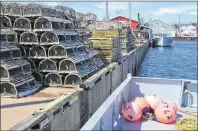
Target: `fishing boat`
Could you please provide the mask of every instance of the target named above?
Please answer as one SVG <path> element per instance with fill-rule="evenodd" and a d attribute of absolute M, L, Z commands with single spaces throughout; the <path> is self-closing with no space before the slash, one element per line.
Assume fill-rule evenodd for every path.
<path fill-rule="evenodd" d="M 193 130 L 193 127 L 197 129 L 197 81 L 193 80 L 175 79 L 154 78 L 138 77 L 133 77 L 129 73 L 128 76 L 98 109 L 81 129 L 81 131 L 86 130 L 184 130 L 188 129 L 189 130 Z M 165 101 L 170 101 L 174 102 L 178 110 L 175 116 L 176 116 L 173 122 L 169 124 L 165 124 L 158 122 L 155 118 L 151 119 L 146 119 L 142 118 L 135 122 L 131 122 L 125 119 L 122 114 L 122 110 L 125 104 L 125 103 L 129 102 L 136 97 L 144 97 L 150 94 L 154 94 L 161 97 Z M 163 115 L 167 113 L 161 113 Z"/>
<path fill-rule="evenodd" d="M 170 47 L 173 41 L 173 37 L 162 34 L 155 34 L 153 40 L 155 46 L 158 47 Z"/>
<path fill-rule="evenodd" d="M 171 45 L 173 41 L 173 37 L 175 37 L 176 31 L 176 29 L 172 26 L 159 20 L 154 20 L 152 23 L 150 19 L 150 25 L 152 32 L 152 37 L 154 44 L 154 46 L 160 47 L 164 47 L 171 46 Z"/>

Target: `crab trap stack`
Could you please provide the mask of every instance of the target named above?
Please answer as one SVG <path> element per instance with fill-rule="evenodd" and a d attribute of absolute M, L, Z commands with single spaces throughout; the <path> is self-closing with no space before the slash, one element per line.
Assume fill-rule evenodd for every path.
<path fill-rule="evenodd" d="M 17 4 L 14 6 L 7 6 L 12 4 L 6 5 L 4 10 L 9 9 L 10 13 L 17 9 L 21 11 L 20 17 L 14 17 L 10 20 L 13 25 L 13 29 L 17 34 L 19 41 L 18 47 L 19 47 L 23 58 L 30 63 L 32 73 L 37 81 L 47 86 L 77 87 L 83 82 L 81 81 L 85 79 L 97 71 L 98 71 L 99 67 L 103 65 L 98 57 L 98 51 L 88 48 L 86 48 L 81 37 L 75 28 L 81 26 L 76 22 L 77 20 L 76 15 L 74 10 L 70 8 L 63 6 L 49 7 L 31 3 L 24 6 Z M 87 37 L 85 33 L 83 37 Z M 100 64 L 96 63 L 100 61 Z M 16 12 L 19 13 L 19 11 Z"/>
<path fill-rule="evenodd" d="M 22 15 L 22 11 L 21 7 L 23 6 L 16 4 L 12 3 L 10 4 L 5 4 L 1 5 L 1 27 L 0 40 L 1 44 L 0 55 L 1 59 L 0 68 L 1 73 L 0 71 L 1 84 L 0 82 L 1 90 L 1 97 L 16 97 L 16 98 L 30 95 L 37 91 L 41 86 L 41 84 L 37 82 L 33 76 L 31 71 L 31 67 L 30 63 L 22 58 L 22 54 L 20 48 L 16 45 L 18 45 L 18 38 L 16 32 L 12 30 L 13 28 L 13 21 L 16 19 L 20 19 L 18 18 Z"/>

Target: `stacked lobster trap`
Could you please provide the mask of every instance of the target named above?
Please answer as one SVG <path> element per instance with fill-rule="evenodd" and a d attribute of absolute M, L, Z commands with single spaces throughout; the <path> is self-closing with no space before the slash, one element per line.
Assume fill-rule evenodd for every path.
<path fill-rule="evenodd" d="M 62 6 L 58 6 L 54 8 L 31 3 L 25 6 L 11 3 L 6 6 L 2 6 L 1 10 L 3 10 L 3 21 L 7 18 L 9 19 L 7 23 L 1 21 L 1 24 L 6 25 L 8 22 L 12 27 L 12 32 L 16 32 L 16 37 L 18 37 L 18 47 L 16 46 L 21 55 L 24 59 L 31 69 L 32 74 L 36 80 L 43 84 L 47 86 L 59 86 L 76 87 L 80 85 L 83 80 L 87 78 L 98 70 L 103 64 L 99 57 L 98 53 L 96 50 L 85 47 L 82 38 L 79 34 L 75 28 L 81 26 L 74 21 L 77 21 L 75 11 L 70 8 Z M 7 15 L 14 12 L 14 16 Z M 15 8 L 20 11 L 15 12 Z M 83 37 L 87 36 L 86 32 Z M 9 5 L 15 5 L 13 6 L 7 6 Z M 17 8 L 20 7 L 20 9 Z"/>
<path fill-rule="evenodd" d="M 125 26 L 123 26 L 121 30 L 120 36 L 122 48 L 122 53 L 123 55 L 127 53 L 128 53 L 133 50 L 133 45 L 132 36 L 132 32 L 130 28 L 131 27 Z"/>
<path fill-rule="evenodd" d="M 86 44 L 90 46 L 88 47 L 91 47 L 97 50 L 101 56 L 102 59 L 105 64 L 107 65 L 113 62 L 118 62 L 120 63 L 122 59 L 122 42 L 121 44 L 122 28 L 124 25 L 120 24 L 122 23 L 114 22 L 98 21 L 93 23 L 88 27 L 92 33 L 92 37 L 89 39 L 92 41 Z"/>
<path fill-rule="evenodd" d="M 16 45 L 18 45 L 18 37 L 15 31 L 12 30 L 13 26 L 12 22 L 13 23 L 14 19 L 19 19 L 19 16 L 21 16 L 21 9 L 23 6 L 16 4 L 11 3 L 13 4 L 3 4 L 2 9 L 1 7 L 1 22 L 0 20 L 1 27 L 0 40 L 1 44 L 0 55 L 1 59 L 0 68 L 1 73 L 0 71 L 1 84 L 0 82 L 1 90 L 1 96 L 4 97 L 23 97 L 31 94 L 37 91 L 41 86 L 41 84 L 37 82 L 33 76 L 31 71 L 31 67 L 30 63 L 22 58 L 22 54 L 20 48 Z"/>

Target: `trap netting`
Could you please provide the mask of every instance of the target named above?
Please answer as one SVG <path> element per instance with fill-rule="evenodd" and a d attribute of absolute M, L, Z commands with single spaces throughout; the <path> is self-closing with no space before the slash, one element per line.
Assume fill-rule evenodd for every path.
<path fill-rule="evenodd" d="M 23 5 L 16 3 L 3 3 L 1 8 L 3 15 L 5 15 L 19 17 L 23 15 Z"/>
<path fill-rule="evenodd" d="M 31 21 L 27 18 L 17 18 L 14 22 L 13 26 L 13 30 L 20 31 L 31 31 Z"/>
<path fill-rule="evenodd" d="M 62 76 L 57 73 L 50 73 L 46 75 L 45 78 L 45 83 L 44 84 L 48 86 L 62 86 Z"/>
<path fill-rule="evenodd" d="M 42 60 L 39 64 L 39 70 L 42 72 L 50 72 L 57 71 L 57 65 L 55 61 L 50 59 L 44 59 L 46 60 Z"/>
<path fill-rule="evenodd" d="M 23 32 L 20 36 L 20 43 L 18 44 L 25 45 L 39 45 L 39 40 L 37 36 L 38 35 L 33 32 Z"/>
<path fill-rule="evenodd" d="M 37 4 L 35 3 L 31 3 L 27 5 L 26 5 L 23 10 L 23 13 L 24 17 L 31 17 L 46 16 L 50 17 L 63 18 L 63 12 L 57 10 L 51 7 L 46 6 Z"/>

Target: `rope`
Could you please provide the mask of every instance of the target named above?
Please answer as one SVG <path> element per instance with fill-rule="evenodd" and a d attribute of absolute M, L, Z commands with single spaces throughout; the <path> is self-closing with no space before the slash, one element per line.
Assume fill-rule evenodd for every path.
<path fill-rule="evenodd" d="M 147 120 L 154 120 L 154 118 L 153 114 L 148 112 L 147 114 L 146 112 L 146 116 L 142 115 L 142 119 L 143 118 Z"/>
<path fill-rule="evenodd" d="M 198 127 L 197 126 L 197 118 L 196 117 L 192 117 L 190 118 L 184 118 L 176 122 L 175 127 L 177 130 L 187 130 L 196 131 Z"/>
<path fill-rule="evenodd" d="M 195 117 L 184 118 L 176 122 L 175 127 L 177 130 L 189 130 L 193 131 L 197 130 L 198 126 L 197 128 L 197 119 L 198 115 L 197 114 L 188 112 L 181 109 L 178 110 L 181 112 Z"/>
<path fill-rule="evenodd" d="M 181 112 L 195 117 L 198 117 L 198 115 L 197 114 L 188 112 L 181 109 L 178 110 Z"/>

